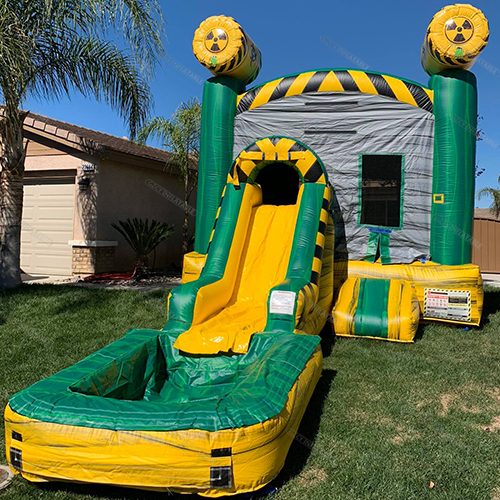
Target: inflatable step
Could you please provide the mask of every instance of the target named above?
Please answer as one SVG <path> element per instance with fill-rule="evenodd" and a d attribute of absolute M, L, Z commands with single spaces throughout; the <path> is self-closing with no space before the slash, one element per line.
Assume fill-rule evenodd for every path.
<path fill-rule="evenodd" d="M 410 282 L 402 280 L 363 278 L 348 278 L 342 286 L 333 313 L 334 328 L 337 336 L 346 337 L 360 337 L 385 340 L 396 342 L 413 342 L 414 337 L 418 326 L 420 315 L 419 305 L 414 287 Z"/>

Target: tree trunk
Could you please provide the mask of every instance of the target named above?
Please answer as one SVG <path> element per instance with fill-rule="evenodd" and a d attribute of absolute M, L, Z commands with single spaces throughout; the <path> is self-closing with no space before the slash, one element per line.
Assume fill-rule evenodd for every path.
<path fill-rule="evenodd" d="M 182 254 L 184 255 L 188 252 L 189 236 L 188 238 L 189 226 L 189 204 L 188 206 L 189 198 L 189 172 L 184 173 L 184 215 L 183 230 L 182 234 L 183 238 L 182 247 Z"/>
<path fill-rule="evenodd" d="M 0 289 L 15 287 L 21 283 L 20 262 L 20 248 L 22 211 L 23 205 L 23 181 L 25 157 L 26 152 L 23 143 L 23 123 L 26 113 L 19 110 L 10 110 L 6 106 L 4 118 L 0 122 L 1 157 L 0 162 Z"/>
<path fill-rule="evenodd" d="M 134 261 L 135 275 L 136 279 L 140 279 L 148 276 L 149 272 L 148 273 L 149 267 L 149 259 L 148 255 L 141 255 L 137 254 Z"/>

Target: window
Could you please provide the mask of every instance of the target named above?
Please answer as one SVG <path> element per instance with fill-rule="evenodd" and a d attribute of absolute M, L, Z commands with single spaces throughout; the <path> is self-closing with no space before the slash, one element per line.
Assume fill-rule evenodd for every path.
<path fill-rule="evenodd" d="M 360 200 L 361 204 L 360 215 L 360 224 L 364 225 L 379 226 L 391 228 L 397 228 L 401 227 L 403 160 L 403 155 L 377 154 L 363 154 L 361 158 Z"/>

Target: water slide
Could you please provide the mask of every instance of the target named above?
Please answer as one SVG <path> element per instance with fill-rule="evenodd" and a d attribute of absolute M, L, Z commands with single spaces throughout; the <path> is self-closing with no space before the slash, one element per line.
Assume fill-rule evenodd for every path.
<path fill-rule="evenodd" d="M 30 481 L 58 480 L 110 484 L 147 489 L 197 493 L 213 497 L 255 490 L 272 480 L 282 468 L 290 446 L 321 373 L 322 359 L 318 333 L 326 322 L 332 299 L 333 231 L 330 207 L 331 189 L 325 180 L 307 183 L 302 176 L 296 203 L 285 205 L 263 204 L 262 188 L 257 182 L 229 182 L 225 189 L 203 270 L 198 280 L 179 286 L 170 293 L 167 326 L 162 330 L 131 330 L 126 336 L 71 367 L 20 392 L 11 398 L 5 414 L 7 455 L 14 470 Z"/>

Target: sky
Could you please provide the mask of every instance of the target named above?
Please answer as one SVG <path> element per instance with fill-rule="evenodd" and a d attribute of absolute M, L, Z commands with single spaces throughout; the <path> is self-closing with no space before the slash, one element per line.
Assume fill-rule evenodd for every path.
<path fill-rule="evenodd" d="M 353 1 L 317 0 L 310 2 L 291 0 L 254 0 L 247 2 L 235 0 L 213 0 L 209 2 L 197 0 L 159 0 L 166 23 L 164 44 L 167 55 L 157 69 L 150 84 L 155 103 L 153 115 L 169 118 L 180 103 L 192 97 L 202 98 L 203 81 L 212 75 L 198 63 L 192 52 L 192 39 L 195 30 L 204 19 L 213 15 L 227 15 L 236 19 L 256 44 L 262 53 L 263 67 L 254 85 L 292 73 L 323 68 L 359 68 L 344 56 L 342 50 L 335 50 L 323 42 L 329 39 L 375 71 L 395 75 L 424 84 L 428 83 L 428 77 L 420 65 L 420 50 L 426 29 L 433 15 L 447 4 L 436 0 L 359 0 Z M 500 0 L 474 0 L 472 4 L 481 9 L 488 19 L 491 33 L 489 43 L 472 70 L 477 75 L 480 122 L 485 138 L 477 147 L 477 165 L 486 171 L 477 179 L 476 188 L 496 187 L 500 169 Z M 23 106 L 33 112 L 118 136 L 127 136 L 127 130 L 117 113 L 105 104 L 86 99 L 75 93 L 70 98 L 55 102 L 46 102 L 29 99 Z M 488 207 L 490 200 L 475 201 L 477 207 Z"/>

